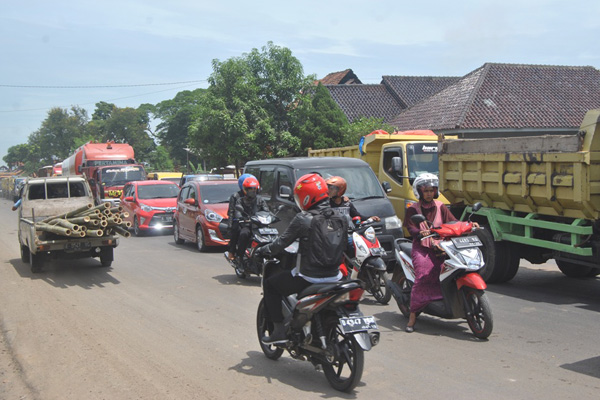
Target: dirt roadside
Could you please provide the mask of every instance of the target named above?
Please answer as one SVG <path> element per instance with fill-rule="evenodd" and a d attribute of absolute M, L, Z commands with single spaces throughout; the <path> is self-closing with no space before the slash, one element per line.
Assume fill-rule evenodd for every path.
<path fill-rule="evenodd" d="M 5 399 L 20 399 L 18 400 L 32 399 L 36 398 L 33 393 L 23 380 L 21 367 L 15 360 L 10 346 L 7 339 L 3 324 L 0 321 L 0 383 L 0 398 Z"/>

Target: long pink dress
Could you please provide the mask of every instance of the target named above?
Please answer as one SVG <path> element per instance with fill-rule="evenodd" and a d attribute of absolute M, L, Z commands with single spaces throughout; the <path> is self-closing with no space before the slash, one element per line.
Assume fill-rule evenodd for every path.
<path fill-rule="evenodd" d="M 454 220 L 456 219 L 441 202 L 435 200 L 427 205 L 422 202 L 416 203 L 408 210 L 406 216 L 407 228 L 413 237 L 412 258 L 415 271 L 415 281 L 411 293 L 411 297 L 410 312 L 419 312 L 432 301 L 441 300 L 442 295 L 439 277 L 443 263 L 443 259 L 436 257 L 434 248 L 424 246 L 418 237 L 419 231 L 424 229 L 424 227 L 418 227 L 411 222 L 409 217 L 417 213 L 423 214 L 435 227 L 439 227 L 442 223 Z"/>

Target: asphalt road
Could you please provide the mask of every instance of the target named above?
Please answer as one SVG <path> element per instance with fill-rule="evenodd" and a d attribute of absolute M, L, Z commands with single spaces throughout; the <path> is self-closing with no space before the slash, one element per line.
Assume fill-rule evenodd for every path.
<path fill-rule="evenodd" d="M 34 275 L 20 259 L 17 238 L 16 213 L 10 212 L 10 201 L 0 199 L 0 399 L 299 399 L 330 398 L 414 399 L 471 398 L 498 399 L 597 399 L 600 394 L 600 347 L 597 342 L 600 329 L 600 279 L 576 280 L 565 278 L 552 263 L 536 267 L 523 262 L 515 279 L 506 284 L 490 286 L 488 292 L 496 324 L 488 342 L 473 338 L 465 321 L 421 316 L 413 334 L 403 332 L 406 322 L 393 303 L 382 307 L 367 297 L 361 307 L 364 314 L 376 316 L 381 332 L 381 343 L 366 355 L 362 381 L 352 394 L 344 394 L 331 389 L 322 372 L 316 371 L 310 363 L 294 360 L 286 354 L 276 363 L 263 357 L 255 332 L 255 314 L 261 291 L 258 277 L 239 281 L 219 250 L 200 254 L 191 243 L 176 247 L 170 234 L 121 239 L 112 268 L 101 268 L 98 260 L 52 261 L 42 273 Z"/>

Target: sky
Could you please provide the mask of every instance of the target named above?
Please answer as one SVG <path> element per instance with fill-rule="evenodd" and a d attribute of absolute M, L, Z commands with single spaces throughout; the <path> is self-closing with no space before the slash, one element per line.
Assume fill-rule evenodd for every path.
<path fill-rule="evenodd" d="M 207 87 L 213 60 L 223 61 L 263 47 L 269 42 L 288 48 L 301 63 L 306 75 L 313 74 L 318 78 L 350 68 L 364 84 L 379 84 L 384 75 L 415 76 L 464 76 L 487 62 L 600 67 L 600 2 L 596 0 L 463 0 L 459 1 L 349 0 L 260 1 L 152 0 L 56 0 L 0 0 L 0 166 L 9 147 L 27 142 L 28 136 L 40 128 L 51 108 L 83 107 L 91 115 L 100 100 L 121 107 L 136 107 L 145 103 L 155 104 L 172 98 L 180 91 Z"/>

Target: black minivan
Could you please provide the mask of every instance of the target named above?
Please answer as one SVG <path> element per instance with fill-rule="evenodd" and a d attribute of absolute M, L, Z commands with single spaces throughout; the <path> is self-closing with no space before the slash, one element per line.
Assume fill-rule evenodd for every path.
<path fill-rule="evenodd" d="M 294 201 L 293 194 L 293 186 L 297 179 L 308 173 L 318 173 L 326 179 L 332 176 L 342 176 L 347 182 L 347 189 L 345 195 L 349 197 L 357 209 L 362 215 L 369 216 L 378 215 L 382 220 L 374 225 L 378 239 L 386 251 L 385 261 L 388 266 L 388 271 L 395 265 L 394 250 L 395 239 L 403 237 L 402 223 L 396 215 L 393 207 L 375 174 L 367 163 L 359 159 L 340 157 L 299 157 L 250 161 L 246 163 L 244 173 L 250 173 L 257 177 L 261 186 L 261 195 L 266 201 L 270 208 L 282 220 L 274 226 L 282 233 L 299 210 Z"/>

